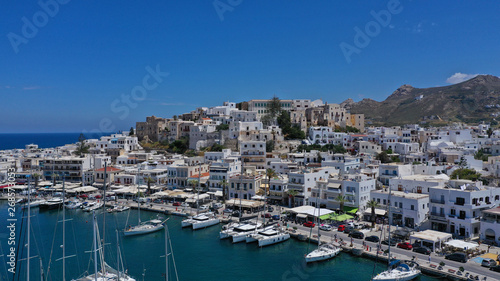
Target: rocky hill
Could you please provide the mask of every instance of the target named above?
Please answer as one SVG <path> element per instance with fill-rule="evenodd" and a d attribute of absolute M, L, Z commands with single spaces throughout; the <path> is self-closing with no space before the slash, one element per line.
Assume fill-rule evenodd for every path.
<path fill-rule="evenodd" d="M 464 82 L 448 86 L 428 88 L 415 88 L 409 85 L 403 85 L 395 91 L 385 100 L 381 102 L 370 99 L 364 99 L 356 103 L 350 98 L 341 104 L 353 113 L 364 113 L 366 119 L 371 121 L 375 125 L 399 125 L 426 121 L 432 123 L 438 123 L 462 121 L 468 123 L 477 123 L 481 121 L 491 121 L 496 115 L 500 116 L 500 78 L 489 75 L 481 75 Z"/>

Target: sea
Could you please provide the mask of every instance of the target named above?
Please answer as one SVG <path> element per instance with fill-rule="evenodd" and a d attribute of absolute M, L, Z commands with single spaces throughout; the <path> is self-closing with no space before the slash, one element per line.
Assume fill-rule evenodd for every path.
<path fill-rule="evenodd" d="M 169 280 L 177 280 L 236 280 L 240 281 L 261 280 L 370 280 L 372 274 L 385 270 L 385 264 L 343 253 L 329 261 L 308 265 L 304 261 L 304 256 L 316 245 L 291 239 L 280 244 L 259 248 L 255 243 L 251 244 L 241 243 L 233 244 L 228 240 L 219 240 L 220 225 L 194 231 L 189 228 L 181 228 L 182 217 L 170 216 L 167 222 L 172 252 L 169 256 Z M 128 274 L 137 280 L 165 280 L 165 232 L 161 231 L 140 236 L 124 237 L 121 231 L 128 225 L 135 225 L 138 221 L 138 210 L 133 210 L 112 214 L 106 214 L 105 223 L 103 213 L 97 214 L 100 238 L 105 242 L 105 261 L 116 269 L 119 252 Z M 40 212 L 36 207 L 31 214 L 30 257 L 30 280 L 62 280 L 62 211 L 54 210 Z M 66 211 L 65 235 L 66 267 L 66 280 L 71 280 L 93 273 L 94 264 L 91 255 L 93 237 L 92 214 L 78 209 Z M 17 207 L 15 211 L 16 224 L 15 228 L 16 250 L 19 254 L 15 277 L 8 271 L 7 256 L 9 252 L 8 238 L 10 234 L 5 226 L 9 217 L 7 203 L 4 199 L 0 204 L 0 263 L 0 280 L 26 280 L 27 222 L 27 211 Z M 140 211 L 141 221 L 157 218 L 157 213 Z M 418 280 L 423 281 L 439 280 L 426 276 L 420 276 Z"/>
<path fill-rule="evenodd" d="M 80 132 L 73 133 L 13 133 L 9 134 L 5 133 L 0 133 L 0 150 L 15 149 L 24 149 L 26 144 L 37 144 L 41 148 L 51 148 L 68 144 L 75 143 L 79 141 Z M 83 134 L 88 139 L 95 138 L 99 138 L 104 135 L 110 135 L 113 133 L 106 133 L 102 134 Z"/>

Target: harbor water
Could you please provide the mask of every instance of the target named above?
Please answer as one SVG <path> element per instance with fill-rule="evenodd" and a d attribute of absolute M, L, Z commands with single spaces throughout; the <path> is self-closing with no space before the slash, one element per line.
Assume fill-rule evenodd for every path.
<path fill-rule="evenodd" d="M 167 222 L 179 280 L 364 280 L 370 280 L 373 272 L 377 273 L 385 270 L 385 265 L 368 259 L 357 257 L 344 253 L 329 261 L 307 266 L 304 261 L 304 255 L 316 246 L 291 239 L 281 244 L 260 248 L 255 244 L 232 244 L 230 240 L 219 240 L 220 225 L 196 231 L 180 227 L 181 217 L 171 216 Z M 41 280 L 42 267 L 45 280 L 62 280 L 62 260 L 56 261 L 62 257 L 62 212 L 57 210 L 40 212 L 36 207 L 32 212 L 31 222 L 30 265 L 30 280 Z M 125 237 L 119 232 L 120 249 L 128 274 L 138 280 L 164 280 L 165 264 L 164 231 L 139 236 Z M 71 280 L 93 272 L 93 263 L 90 253 L 85 253 L 92 249 L 92 214 L 78 210 L 66 210 L 66 256 L 75 256 L 66 258 L 66 280 Z M 116 230 L 122 230 L 128 225 L 134 225 L 138 223 L 137 209 L 120 213 L 106 214 L 106 227 L 104 233 L 102 211 L 98 216 L 101 238 L 105 238 L 105 260 L 111 266 L 116 268 L 117 258 Z M 3 226 L 0 232 L 1 250 L 0 280 L 26 280 L 26 261 L 18 262 L 15 279 L 7 270 L 6 257 L 8 253 L 8 230 Z M 26 220 L 22 223 L 22 218 L 27 216 L 19 206 L 16 210 L 16 246 L 20 244 L 18 260 L 26 257 Z M 8 218 L 7 201 L 0 201 L 0 219 L 4 225 Z M 156 213 L 140 211 L 142 221 L 157 218 Z M 169 280 L 175 280 L 173 261 L 169 259 Z M 423 281 L 438 280 L 427 276 L 420 276 L 418 280 Z M 323 235 L 334 235 L 333 231 Z"/>

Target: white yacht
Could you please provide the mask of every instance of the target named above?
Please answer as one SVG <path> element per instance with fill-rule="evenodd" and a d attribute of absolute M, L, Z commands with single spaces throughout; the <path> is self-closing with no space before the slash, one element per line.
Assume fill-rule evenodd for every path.
<path fill-rule="evenodd" d="M 84 211 L 89 212 L 96 210 L 100 208 L 104 205 L 104 202 L 102 201 L 98 202 L 94 202 L 94 204 L 90 205 L 91 204 L 87 205 L 87 207 L 83 209 Z"/>
<path fill-rule="evenodd" d="M 232 236 L 229 235 L 229 234 L 235 227 L 240 226 L 245 224 L 237 223 L 230 223 L 228 224 L 223 226 L 221 231 L 220 232 L 220 236 L 219 234 L 221 241 L 222 239 L 226 239 Z"/>
<path fill-rule="evenodd" d="M 204 228 L 218 224 L 221 220 L 214 215 L 216 214 L 211 213 L 207 213 L 205 214 L 197 215 L 192 218 L 191 223 L 192 229 L 195 230 Z"/>
<path fill-rule="evenodd" d="M 67 209 L 74 209 L 81 208 L 79 207 L 83 204 L 79 201 L 73 201 L 71 202 L 67 202 L 69 203 L 65 205 L 66 210 Z"/>
<path fill-rule="evenodd" d="M 273 228 L 274 229 L 265 229 L 254 234 L 250 234 L 249 236 L 251 236 L 250 243 L 254 240 L 258 242 L 258 246 L 261 247 L 279 243 L 288 240 L 290 237 L 289 233 L 285 232 L 280 229 L 277 230 Z M 246 238 L 247 244 L 249 240 L 247 235 L 247 240 Z"/>
<path fill-rule="evenodd" d="M 109 213 L 116 212 L 120 212 L 125 211 L 130 209 L 130 207 L 125 205 L 115 205 L 111 208 L 108 208 L 107 211 Z"/>
<path fill-rule="evenodd" d="M 394 281 L 407 281 L 412 280 L 417 277 L 421 274 L 421 270 L 419 269 L 417 264 L 413 262 L 408 262 L 411 264 L 402 263 L 398 260 L 391 263 L 392 264 L 398 264 L 395 268 L 387 270 L 379 274 L 373 278 L 373 280 Z"/>
<path fill-rule="evenodd" d="M 256 223 L 258 224 L 252 223 L 249 223 L 234 227 L 232 231 L 229 232 L 229 236 L 233 237 L 232 238 L 232 242 L 235 243 L 246 241 L 247 234 L 248 235 L 254 233 L 256 229 L 258 229 L 262 227 L 262 223 Z"/>
<path fill-rule="evenodd" d="M 245 239 L 246 241 L 246 243 L 250 243 L 257 242 L 257 240 L 254 236 L 258 234 L 258 231 L 262 231 L 273 230 L 274 228 L 274 226 L 270 225 L 272 226 L 267 226 L 262 229 L 254 229 L 251 233 L 247 234 Z"/>
<path fill-rule="evenodd" d="M 336 256 L 342 251 L 342 248 L 334 246 L 333 244 L 325 244 L 321 245 L 316 249 L 310 253 L 306 255 L 305 259 L 307 263 L 320 261 L 327 260 Z"/>
<path fill-rule="evenodd" d="M 40 210 L 48 210 L 57 209 L 61 207 L 63 203 L 63 202 L 62 198 L 56 197 L 54 197 L 39 205 Z"/>
<path fill-rule="evenodd" d="M 30 206 L 32 208 L 39 207 L 40 205 L 45 203 L 47 201 L 43 199 L 38 199 L 34 201 L 31 201 Z"/>
<path fill-rule="evenodd" d="M 136 226 L 130 227 L 124 230 L 124 235 L 127 236 L 137 235 L 150 233 L 153 232 L 160 230 L 164 228 L 163 222 L 161 220 L 155 219 L 153 220 L 147 221 L 140 224 Z"/>

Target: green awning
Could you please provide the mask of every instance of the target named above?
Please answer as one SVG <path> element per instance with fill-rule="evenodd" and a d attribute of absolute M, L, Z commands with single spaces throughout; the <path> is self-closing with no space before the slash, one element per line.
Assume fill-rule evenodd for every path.
<path fill-rule="evenodd" d="M 328 219 L 332 220 L 336 215 L 334 212 L 333 213 L 327 214 L 320 216 L 320 220 L 328 220 Z"/>
<path fill-rule="evenodd" d="M 342 215 L 335 216 L 331 219 L 337 221 L 343 221 L 351 219 L 355 218 L 354 217 L 350 215 L 346 214 L 342 214 Z"/>
<path fill-rule="evenodd" d="M 355 214 L 358 210 L 359 209 L 355 207 L 351 207 L 345 206 L 343 207 L 343 211 L 345 211 L 347 213 L 351 214 Z"/>

